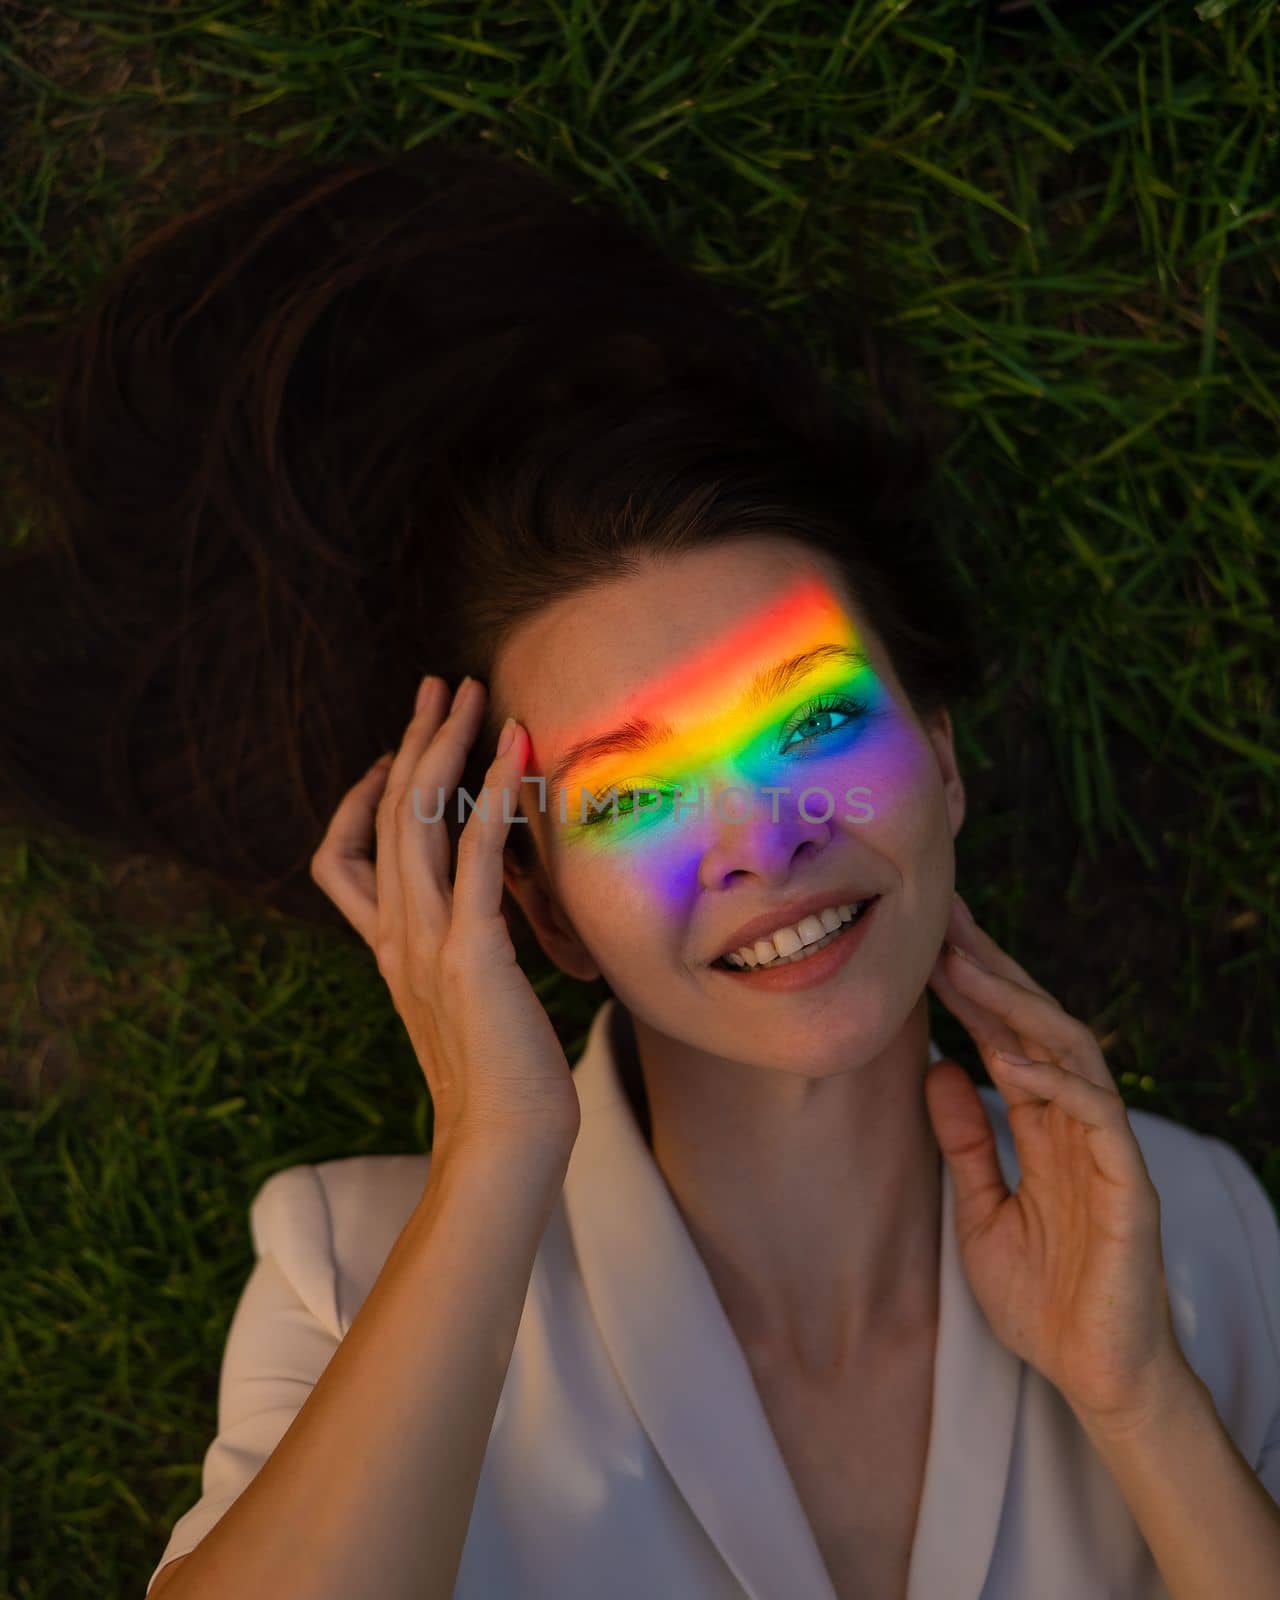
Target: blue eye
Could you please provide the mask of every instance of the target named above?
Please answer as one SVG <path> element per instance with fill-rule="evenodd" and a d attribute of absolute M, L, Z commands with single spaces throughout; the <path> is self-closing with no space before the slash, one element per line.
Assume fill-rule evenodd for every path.
<path fill-rule="evenodd" d="M 787 739 L 809 723 L 834 714 L 845 716 L 851 720 L 865 716 L 869 708 L 867 700 L 856 696 L 839 694 L 819 697 L 803 708 L 798 720 L 788 732 Z M 832 732 L 841 731 L 839 727 L 822 729 L 800 740 L 799 744 L 807 744 Z M 781 752 L 786 753 L 788 746 L 785 740 Z"/>

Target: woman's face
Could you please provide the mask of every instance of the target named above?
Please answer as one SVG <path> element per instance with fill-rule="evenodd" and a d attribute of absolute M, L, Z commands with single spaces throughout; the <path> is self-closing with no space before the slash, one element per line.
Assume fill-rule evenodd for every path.
<path fill-rule="evenodd" d="M 944 936 L 954 887 L 953 839 L 963 821 L 964 797 L 945 711 L 926 727 L 914 713 L 876 636 L 857 615 L 835 569 L 823 556 L 786 537 L 754 536 L 671 558 L 554 604 L 516 631 L 501 654 L 490 689 L 497 704 L 521 720 L 531 740 L 517 812 L 528 818 L 539 861 L 528 877 L 507 859 L 506 881 L 548 956 L 575 978 L 603 976 L 622 1005 L 655 1032 L 717 1056 L 814 1074 L 869 1058 L 888 1046 L 920 1000 Z M 796 900 L 836 905 L 879 897 L 845 959 L 818 982 L 770 989 L 715 966 L 744 923 L 794 924 Z M 773 669 L 804 655 L 811 658 L 784 674 Z"/>

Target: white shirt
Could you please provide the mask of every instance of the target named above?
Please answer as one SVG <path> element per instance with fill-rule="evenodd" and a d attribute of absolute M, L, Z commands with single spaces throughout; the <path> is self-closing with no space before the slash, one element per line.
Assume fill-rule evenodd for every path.
<path fill-rule="evenodd" d="M 537 1253 L 514 1349 L 492 1428 L 454 1592 L 455 1600 L 835 1600 L 829 1577 L 734 1332 L 620 1083 L 609 1032 L 611 998 L 596 1013 L 574 1073 L 583 1115 L 562 1188 Z M 910 1564 L 908 1600 L 1169 1600 L 1122 1496 L 1058 1391 L 996 1340 L 966 1281 L 955 1241 L 953 1184 L 942 1163 L 939 1308 L 928 1454 Z M 230 1323 L 220 1378 L 217 1434 L 203 1458 L 203 1497 L 176 1522 L 158 1567 L 192 1550 L 247 1486 L 284 1434 L 353 1321 L 425 1187 L 429 1155 L 357 1156 L 283 1169 L 264 1182 L 249 1210 L 256 1261 Z M 1241 1453 L 1280 1502 L 1280 1227 L 1266 1190 L 1232 1146 L 1146 1111 L 1128 1113 L 1160 1201 L 1163 1254 L 1176 1336 Z M 1002 1096 L 983 1086 L 1005 1182 L 1016 1188 L 1019 1170 Z"/>

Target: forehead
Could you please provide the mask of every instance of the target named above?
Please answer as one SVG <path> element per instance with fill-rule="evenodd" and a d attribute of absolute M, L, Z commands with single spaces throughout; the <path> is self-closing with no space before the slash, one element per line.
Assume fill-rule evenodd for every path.
<path fill-rule="evenodd" d="M 727 709 L 757 669 L 822 642 L 855 644 L 869 655 L 878 674 L 888 666 L 831 561 L 790 539 L 755 537 L 645 563 L 640 570 L 557 601 L 521 626 L 507 643 L 494 670 L 494 696 L 527 726 L 532 742 L 530 768 L 546 771 L 568 743 L 632 716 L 694 720 Z"/>

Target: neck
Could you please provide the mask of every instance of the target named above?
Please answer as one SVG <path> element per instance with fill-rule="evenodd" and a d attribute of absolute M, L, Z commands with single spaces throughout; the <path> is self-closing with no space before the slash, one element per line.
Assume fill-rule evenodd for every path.
<path fill-rule="evenodd" d="M 936 1321 L 943 1163 L 925 1104 L 923 1082 L 928 1063 L 928 1009 L 924 993 L 898 1035 L 879 1055 L 842 1072 L 818 1078 L 707 1058 L 638 1024 L 616 1001 L 613 1040 L 619 1074 L 642 1133 L 709 1272 L 729 1320 L 745 1349 L 761 1362 L 802 1369 L 815 1378 L 835 1379 L 870 1352 L 933 1331 Z"/>

